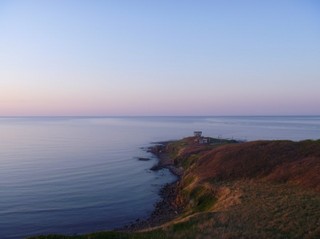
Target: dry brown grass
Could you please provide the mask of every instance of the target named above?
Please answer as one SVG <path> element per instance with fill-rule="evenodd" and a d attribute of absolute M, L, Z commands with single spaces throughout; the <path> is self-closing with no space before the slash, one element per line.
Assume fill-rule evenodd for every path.
<path fill-rule="evenodd" d="M 228 145 L 216 148 L 206 152 L 198 161 L 197 167 L 195 172 L 202 180 L 213 179 L 221 181 L 228 180 L 263 178 L 266 180 L 284 183 L 288 182 L 315 190 L 320 191 L 320 141 L 314 141 L 293 142 L 289 141 L 257 141 L 248 143 Z"/>
<path fill-rule="evenodd" d="M 320 238 L 320 196 L 319 192 L 320 182 L 320 141 L 305 141 L 301 142 L 281 141 L 260 141 L 238 144 L 231 144 L 218 147 L 214 145 L 210 147 L 195 145 L 190 140 L 177 150 L 179 153 L 175 159 L 178 165 L 186 162 L 190 165 L 190 161 L 196 154 L 196 160 L 186 170 L 180 185 L 183 192 L 186 212 L 182 217 L 164 227 L 165 232 L 175 238 Z M 204 189 L 217 199 L 214 205 L 201 212 L 191 211 L 195 207 L 198 194 L 191 193 L 200 188 Z M 187 183 L 187 178 L 192 178 L 191 182 Z"/>
<path fill-rule="evenodd" d="M 320 194 L 309 190 L 300 190 L 295 186 L 289 186 L 285 184 L 276 184 L 259 181 L 244 180 L 221 185 L 221 192 L 220 205 L 217 204 L 213 209 L 205 212 L 191 214 L 184 218 L 176 220 L 162 228 L 168 238 L 227 238 L 231 239 L 242 238 L 257 238 L 261 239 L 274 238 L 294 238 L 298 239 L 303 238 L 319 238 L 320 234 Z M 230 203 L 228 199 L 235 199 L 236 203 Z"/>

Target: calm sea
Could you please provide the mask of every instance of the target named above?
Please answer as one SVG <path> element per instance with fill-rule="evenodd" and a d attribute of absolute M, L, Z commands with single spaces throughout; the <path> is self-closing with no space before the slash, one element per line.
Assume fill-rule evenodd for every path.
<path fill-rule="evenodd" d="M 299 140 L 320 138 L 320 117 L 133 117 L 129 118 L 77 117 L 29 117 L 27 118 L 0 118 L 0 238 L 22 238 L 32 235 L 54 233 L 75 234 L 110 229 L 123 226 L 139 218 L 145 218 L 152 212 L 154 204 L 160 199 L 158 192 L 163 184 L 174 181 L 175 177 L 166 170 L 155 172 L 148 170 L 157 160 L 141 148 L 150 146 L 152 142 L 176 139 L 192 135 L 194 130 L 201 130 L 208 136 L 249 140 L 264 139 L 284 139 Z M 150 157 L 151 161 L 139 161 L 136 157 Z"/>

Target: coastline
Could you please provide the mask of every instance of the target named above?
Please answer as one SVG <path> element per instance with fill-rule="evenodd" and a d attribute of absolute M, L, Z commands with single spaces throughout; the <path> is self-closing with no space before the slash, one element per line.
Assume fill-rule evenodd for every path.
<path fill-rule="evenodd" d="M 138 218 L 134 223 L 127 225 L 120 229 L 122 231 L 133 232 L 147 229 L 158 226 L 169 221 L 174 219 L 181 213 L 182 209 L 175 201 L 178 194 L 178 186 L 183 172 L 181 168 L 176 168 L 174 165 L 172 160 L 168 154 L 164 150 L 171 141 L 164 142 L 158 142 L 154 143 L 154 145 L 147 148 L 147 152 L 151 153 L 156 156 L 158 161 L 155 165 L 150 168 L 150 170 L 155 171 L 164 169 L 168 169 L 171 173 L 177 177 L 177 178 L 174 182 L 163 185 L 159 193 L 161 200 L 154 204 L 154 209 L 150 215 L 146 219 L 142 219 Z"/>
<path fill-rule="evenodd" d="M 207 229 L 212 233 L 221 236 L 214 228 L 220 228 L 220 218 L 215 218 L 212 210 L 222 213 L 232 221 L 228 225 L 249 224 L 248 234 L 254 233 L 255 216 L 259 211 L 264 217 L 265 228 L 270 227 L 268 223 L 272 222 L 273 214 L 269 220 L 266 211 L 283 210 L 283 214 L 287 216 L 286 205 L 290 204 L 295 208 L 300 208 L 304 203 L 304 198 L 309 197 L 309 201 L 319 201 L 318 193 L 320 189 L 313 181 L 316 177 L 317 167 L 319 152 L 319 141 L 313 141 L 309 140 L 297 142 L 289 141 L 263 141 L 243 142 L 232 140 L 217 139 L 209 138 L 214 143 L 208 148 L 204 145 L 194 144 L 194 138 L 186 138 L 176 141 L 158 142 L 147 150 L 158 158 L 158 163 L 150 169 L 155 171 L 167 168 L 173 174 L 177 176 L 177 181 L 164 185 L 160 191 L 161 201 L 155 204 L 154 210 L 147 219 L 138 221 L 127 228 L 126 232 L 140 233 L 156 231 L 159 227 L 164 224 L 174 232 L 181 225 L 189 225 L 190 233 L 196 235 L 200 232 L 191 231 L 190 226 L 193 222 L 179 222 L 179 218 L 185 211 L 186 202 L 180 201 L 181 193 L 190 183 L 186 183 L 190 178 L 186 178 L 184 174 L 189 173 L 189 166 L 179 167 L 182 162 L 186 163 L 190 158 L 195 157 L 199 160 L 199 155 L 206 156 L 201 158 L 205 165 L 197 164 L 196 175 L 203 178 L 215 176 L 215 181 L 199 182 L 190 189 L 188 202 L 192 204 L 188 211 L 194 215 L 196 223 L 200 225 L 207 225 L 207 217 L 212 217 L 212 226 Z M 301 168 L 306 160 L 305 169 L 307 173 L 300 173 L 295 171 L 296 167 L 290 167 L 279 171 L 279 167 L 285 165 L 287 161 L 292 165 L 294 160 Z M 312 234 L 317 234 L 317 230 L 311 226 L 316 222 L 317 215 L 313 212 L 318 208 L 316 202 L 308 212 L 314 216 L 314 222 L 306 225 L 311 228 Z M 297 209 L 294 213 L 301 218 L 305 217 L 306 211 Z M 261 206 L 260 201 L 269 199 L 272 203 Z M 282 225 L 289 225 L 292 220 L 286 221 L 286 217 L 284 216 Z M 288 195 L 295 195 L 295 200 L 287 201 Z M 205 215 L 204 220 L 196 217 L 197 213 Z M 223 152 L 223 156 L 220 160 L 221 155 L 216 156 L 215 152 Z M 280 200 L 275 196 L 269 195 L 285 195 Z M 284 183 L 282 174 L 286 174 L 287 179 Z M 241 162 L 245 162 L 246 167 L 241 167 Z M 261 212 L 261 207 L 265 207 L 268 209 Z M 266 174 L 264 181 L 259 178 Z M 249 167 L 255 163 L 259 167 Z M 267 168 L 278 167 L 273 171 Z M 297 176 L 299 180 L 291 181 L 290 177 L 296 180 Z M 303 235 L 307 232 L 296 232 Z M 256 193 L 261 191 L 262 197 Z M 307 168 L 314 163 L 314 167 Z M 275 198 L 279 201 L 275 205 Z M 247 213 L 252 216 L 246 218 Z M 213 173 L 218 169 L 218 174 Z M 300 225 L 304 225 L 303 219 Z M 266 236 L 270 232 L 264 232 Z M 249 196 L 243 197 L 244 193 Z M 247 181 L 248 177 L 252 181 Z"/>
<path fill-rule="evenodd" d="M 134 222 L 123 227 L 109 231 L 92 233 L 83 236 L 87 238 L 133 238 L 138 239 L 155 238 L 207 238 L 208 234 L 212 238 L 304 238 L 307 234 L 309 239 L 318 238 L 319 232 L 320 178 L 318 173 L 320 168 L 320 141 L 307 140 L 298 142 L 288 141 L 264 141 L 242 142 L 231 140 L 209 138 L 209 144 L 199 144 L 192 136 L 181 140 L 157 143 L 145 150 L 156 156 L 159 162 L 150 169 L 155 170 L 168 169 L 177 176 L 177 181 L 164 185 L 160 191 L 161 200 L 155 204 L 153 212 L 145 219 L 138 219 Z M 52 235 L 43 238 L 60 239 L 60 235 Z M 274 223 L 276 213 L 277 224 Z M 71 238 L 81 238 L 76 236 Z M 34 237 L 39 239 L 44 237 Z"/>

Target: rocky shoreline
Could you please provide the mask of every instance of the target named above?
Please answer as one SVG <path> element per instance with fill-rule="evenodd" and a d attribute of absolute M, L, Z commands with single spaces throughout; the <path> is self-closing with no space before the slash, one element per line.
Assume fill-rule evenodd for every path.
<path fill-rule="evenodd" d="M 179 178 L 180 178 L 183 172 L 183 170 L 182 168 L 178 168 L 174 165 L 173 161 L 170 157 L 166 151 L 166 146 L 172 141 L 169 141 L 165 142 L 157 143 L 155 146 L 149 147 L 147 151 L 157 156 L 158 160 L 158 164 L 154 165 L 150 170 L 152 170 L 156 171 L 165 168 L 169 169 L 171 173 L 175 175 Z"/>
<path fill-rule="evenodd" d="M 159 193 L 161 197 L 161 201 L 157 202 L 154 207 L 154 209 L 150 216 L 146 219 L 138 219 L 133 223 L 128 225 L 121 229 L 121 231 L 129 231 L 129 232 L 142 230 L 157 226 L 169 221 L 177 217 L 182 210 L 181 206 L 177 205 L 175 201 L 177 194 L 178 186 L 180 178 L 182 174 L 182 170 L 176 167 L 172 164 L 171 160 L 165 151 L 166 145 L 170 142 L 159 142 L 152 146 L 147 148 L 147 152 L 150 152 L 158 158 L 158 163 L 149 170 L 157 171 L 165 168 L 169 169 L 171 173 L 177 176 L 177 180 L 174 182 L 166 184 L 163 186 Z"/>

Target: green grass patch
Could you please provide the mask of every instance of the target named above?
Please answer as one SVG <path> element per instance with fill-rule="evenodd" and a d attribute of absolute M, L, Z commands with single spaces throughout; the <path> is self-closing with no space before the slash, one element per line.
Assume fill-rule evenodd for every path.
<path fill-rule="evenodd" d="M 207 193 L 198 198 L 198 200 L 197 204 L 195 208 L 196 211 L 205 211 L 209 210 L 216 202 L 217 200 L 218 199 L 211 194 Z"/>
<path fill-rule="evenodd" d="M 190 230 L 190 229 L 194 224 L 195 223 L 191 221 L 187 221 L 185 222 L 184 222 L 173 224 L 172 228 L 171 228 L 173 232 L 179 232 L 183 231 Z"/>
<path fill-rule="evenodd" d="M 191 198 L 196 199 L 200 196 L 205 192 L 205 188 L 201 186 L 198 186 L 196 187 L 191 191 L 190 196 Z"/>
<path fill-rule="evenodd" d="M 204 187 L 199 186 L 197 187 L 191 191 L 190 195 L 190 199 L 193 203 L 192 208 L 191 208 L 193 212 L 203 212 L 208 210 L 216 203 L 217 199 L 213 193 L 209 191 Z"/>
<path fill-rule="evenodd" d="M 193 154 L 187 158 L 182 160 L 181 165 L 184 169 L 190 169 L 190 168 L 196 161 L 199 157 L 197 154 Z"/>
<path fill-rule="evenodd" d="M 182 188 L 187 187 L 194 182 L 195 178 L 196 177 L 190 174 L 189 174 L 185 176 L 181 182 L 182 182 L 182 187 L 184 187 Z"/>
<path fill-rule="evenodd" d="M 154 231 L 146 232 L 137 232 L 133 233 L 119 232 L 110 231 L 104 232 L 100 232 L 82 235 L 67 236 L 61 235 L 54 235 L 38 236 L 27 238 L 30 239 L 147 239 L 151 238 L 156 239 L 164 239 L 169 237 L 166 234 L 163 230 L 152 230 Z"/>

